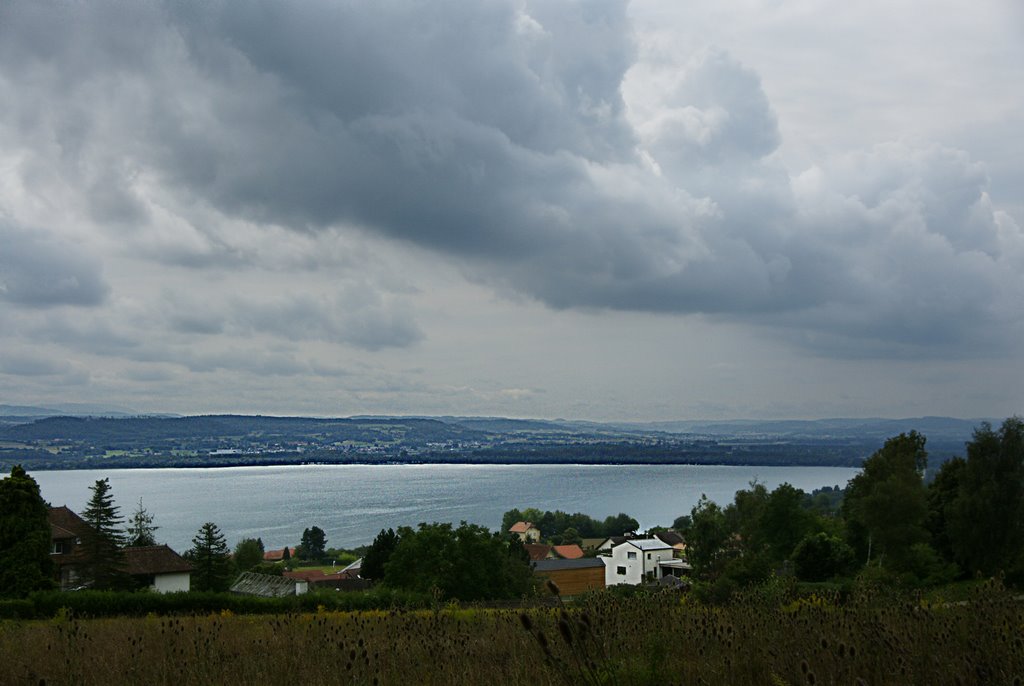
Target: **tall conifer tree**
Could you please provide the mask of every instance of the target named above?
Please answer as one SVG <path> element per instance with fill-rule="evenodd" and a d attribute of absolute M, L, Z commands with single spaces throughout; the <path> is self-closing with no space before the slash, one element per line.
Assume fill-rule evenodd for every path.
<path fill-rule="evenodd" d="M 120 527 L 123 521 L 120 515 L 119 507 L 115 505 L 110 489 L 109 479 L 98 479 L 91 488 L 92 495 L 82 515 L 90 530 L 82 541 L 83 562 L 79 570 L 80 576 L 85 584 L 96 589 L 106 590 L 127 588 L 130 583 L 123 554 L 124 536 Z"/>
<path fill-rule="evenodd" d="M 234 571 L 227 544 L 224 537 L 215 523 L 205 522 L 193 539 L 193 547 L 184 555 L 194 566 L 191 579 L 191 589 L 199 591 L 226 591 L 230 587 Z"/>

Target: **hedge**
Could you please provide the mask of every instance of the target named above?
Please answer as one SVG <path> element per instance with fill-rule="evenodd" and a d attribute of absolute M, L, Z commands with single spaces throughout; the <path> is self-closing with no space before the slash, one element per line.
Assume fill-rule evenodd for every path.
<path fill-rule="evenodd" d="M 313 593 L 297 596 L 270 598 L 211 592 L 184 592 L 174 593 L 91 591 L 62 592 L 50 591 L 32 593 L 27 599 L 0 600 L 0 619 L 52 618 L 62 611 L 78 617 L 143 616 L 150 614 L 162 615 L 207 614 L 229 611 L 235 614 L 280 614 L 294 612 L 381 610 L 396 608 L 413 609 L 429 607 L 432 601 L 429 596 L 382 588 L 364 592 L 336 593 Z"/>

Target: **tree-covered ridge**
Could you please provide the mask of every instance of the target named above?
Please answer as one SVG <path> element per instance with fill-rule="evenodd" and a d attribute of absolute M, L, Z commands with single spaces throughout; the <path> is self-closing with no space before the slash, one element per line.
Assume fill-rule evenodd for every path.
<path fill-rule="evenodd" d="M 502 464 L 507 463 L 794 465 L 857 466 L 881 444 L 880 427 L 903 426 L 912 420 L 884 420 L 694 424 L 691 431 L 669 431 L 690 424 L 624 424 L 461 417 L 426 418 L 364 417 L 329 419 L 227 415 L 187 417 L 51 417 L 30 422 L 0 426 L 0 467 L 6 468 L 20 462 L 34 469 L 281 465 L 314 462 L 329 464 L 372 464 L 385 462 Z M 960 420 L 930 419 L 925 423 L 935 426 L 941 442 L 931 441 L 931 449 L 942 460 L 958 453 L 970 436 Z"/>
<path fill-rule="evenodd" d="M 11 440 L 76 440 L 90 442 L 103 442 L 121 446 L 133 446 L 139 441 L 170 441 L 211 438 L 276 438 L 306 436 L 323 441 L 340 440 L 379 440 L 409 433 L 425 439 L 480 438 L 485 433 L 431 419 L 407 418 L 375 418 L 369 419 L 349 418 L 329 419 L 235 415 L 206 415 L 186 417 L 134 417 L 126 418 L 57 416 L 37 420 L 31 423 L 4 427 L 0 432 L 1 437 Z"/>

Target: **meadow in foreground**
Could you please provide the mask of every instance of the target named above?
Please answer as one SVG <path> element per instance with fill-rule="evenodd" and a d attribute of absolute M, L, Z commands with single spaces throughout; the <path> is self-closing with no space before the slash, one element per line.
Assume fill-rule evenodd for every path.
<path fill-rule="evenodd" d="M 875 598 L 855 599 L 843 605 L 817 596 L 783 604 L 750 598 L 721 608 L 695 605 L 683 596 L 662 594 L 621 597 L 602 592 L 572 607 L 508 609 L 460 608 L 454 605 L 439 610 L 331 612 L 269 616 L 214 615 L 81 620 L 60 616 L 53 620 L 9 621 L 0 626 L 0 684 L 73 685 L 136 683 L 172 685 L 254 683 L 280 679 L 301 684 L 917 684 L 1019 684 L 1024 676 L 1024 603 L 992 584 L 965 603 L 933 605 Z"/>

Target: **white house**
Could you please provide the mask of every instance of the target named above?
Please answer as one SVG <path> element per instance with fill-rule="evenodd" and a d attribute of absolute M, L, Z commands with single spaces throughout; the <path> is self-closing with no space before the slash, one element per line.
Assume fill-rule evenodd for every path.
<path fill-rule="evenodd" d="M 186 591 L 190 590 L 190 577 L 194 566 L 166 545 L 156 545 L 143 547 L 128 547 L 123 550 L 127 572 L 143 585 L 157 592 L 164 593 Z"/>
<path fill-rule="evenodd" d="M 662 567 L 662 563 L 671 563 L 664 566 L 669 567 L 673 564 L 674 552 L 673 547 L 656 538 L 628 540 L 612 547 L 610 556 L 604 557 L 606 586 L 621 584 L 638 585 L 646 581 L 657 581 L 670 571 Z"/>
<path fill-rule="evenodd" d="M 535 543 L 539 542 L 541 536 L 541 532 L 532 522 L 522 521 L 518 521 L 509 528 L 508 532 L 516 536 L 524 543 Z"/>

